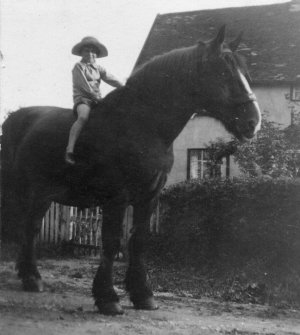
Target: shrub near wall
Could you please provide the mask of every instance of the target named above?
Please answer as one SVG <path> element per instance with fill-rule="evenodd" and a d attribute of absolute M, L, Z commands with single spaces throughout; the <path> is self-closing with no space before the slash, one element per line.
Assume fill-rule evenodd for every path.
<path fill-rule="evenodd" d="M 164 255 L 166 260 L 182 264 L 204 265 L 213 264 L 239 264 L 245 267 L 252 262 L 259 261 L 266 270 L 277 269 L 284 272 L 289 271 L 296 271 L 300 276 L 300 183 L 294 180 L 253 179 L 245 180 L 211 180 L 180 183 L 165 190 L 161 196 L 161 214 L 160 221 L 161 233 L 155 240 L 153 252 Z"/>

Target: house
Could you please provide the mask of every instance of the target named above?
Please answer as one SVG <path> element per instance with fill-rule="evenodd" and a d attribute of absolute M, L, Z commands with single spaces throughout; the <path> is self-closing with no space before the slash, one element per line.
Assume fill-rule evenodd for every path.
<path fill-rule="evenodd" d="M 218 29 L 225 23 L 227 28 L 227 39 L 232 40 L 243 30 L 243 40 L 239 47 L 239 52 L 246 57 L 248 67 L 252 80 L 251 86 L 257 97 L 261 110 L 269 113 L 269 118 L 285 127 L 300 120 L 300 0 L 295 0 L 286 3 L 258 6 L 204 10 L 157 15 L 139 56 L 134 67 L 139 66 L 156 55 L 162 54 L 174 49 L 194 45 L 199 39 L 208 40 L 214 37 Z M 230 135 L 220 123 L 210 118 L 193 117 L 174 143 L 175 162 L 168 180 L 168 185 L 192 178 L 202 178 L 206 176 L 207 149 L 205 149 L 210 142 L 219 138 L 230 140 Z M 220 170 L 221 176 L 238 176 L 240 172 L 238 167 L 230 156 L 223 160 Z"/>

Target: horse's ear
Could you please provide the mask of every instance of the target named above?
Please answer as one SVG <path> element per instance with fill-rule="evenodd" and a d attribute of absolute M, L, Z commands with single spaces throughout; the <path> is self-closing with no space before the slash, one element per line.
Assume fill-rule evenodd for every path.
<path fill-rule="evenodd" d="M 219 30 L 215 38 L 205 43 L 199 41 L 198 44 L 199 45 L 205 45 L 206 47 L 202 56 L 202 61 L 203 63 L 207 61 L 210 57 L 214 57 L 216 56 L 218 57 L 221 53 L 222 49 L 222 45 L 224 41 L 225 37 L 225 25 L 223 25 Z"/>
<path fill-rule="evenodd" d="M 224 24 L 219 30 L 217 35 L 210 43 L 210 48 L 213 53 L 215 53 L 219 54 L 221 51 L 221 47 L 225 39 L 225 31 L 226 26 Z"/>
<path fill-rule="evenodd" d="M 243 32 L 241 32 L 236 39 L 230 42 L 228 43 L 230 44 L 228 44 L 232 52 L 235 52 L 236 51 L 238 47 L 241 42 L 243 36 Z"/>
<path fill-rule="evenodd" d="M 222 44 L 224 42 L 225 38 L 226 25 L 224 23 L 224 26 L 223 24 L 219 30 L 218 35 L 217 33 L 216 39 L 217 39 L 219 44 Z"/>

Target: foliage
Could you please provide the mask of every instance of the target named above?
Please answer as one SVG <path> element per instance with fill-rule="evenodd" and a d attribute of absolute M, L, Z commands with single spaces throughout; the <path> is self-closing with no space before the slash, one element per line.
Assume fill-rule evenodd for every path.
<path fill-rule="evenodd" d="M 255 179 L 251 178 L 244 180 L 210 180 L 180 183 L 165 190 L 161 197 L 161 234 L 159 238 L 163 241 L 159 248 L 155 247 L 158 254 L 162 253 L 172 259 L 185 263 L 193 262 L 201 264 L 218 260 L 249 259 L 259 257 L 267 258 L 270 265 L 280 264 L 286 266 L 294 262 L 300 273 L 299 265 L 297 260 L 300 253 L 300 184 L 287 180 Z"/>
<path fill-rule="evenodd" d="M 276 178 L 279 177 L 295 177 L 299 174 L 300 156 L 297 152 L 300 148 L 300 125 L 294 125 L 283 130 L 281 125 L 275 122 L 268 120 L 268 113 L 264 112 L 262 120 L 262 126 L 255 139 L 241 145 L 235 138 L 228 144 L 221 139 L 210 143 L 209 149 L 212 153 L 212 165 L 216 162 L 216 157 L 219 158 L 231 153 L 238 164 L 242 172 L 252 177 L 266 175 Z"/>
<path fill-rule="evenodd" d="M 264 294 L 268 294 L 268 285 L 277 285 L 272 294 L 277 294 L 285 288 L 289 287 L 291 299 L 300 303 L 300 266 L 299 262 L 300 246 L 300 183 L 294 180 L 263 178 L 250 178 L 242 180 L 210 180 L 186 182 L 174 185 L 166 189 L 161 196 L 160 221 L 160 234 L 152 237 L 152 242 L 149 246 L 148 254 L 153 259 L 161 259 L 162 254 L 164 262 L 175 264 L 180 267 L 189 266 L 202 270 L 209 269 L 210 276 L 218 278 L 217 272 L 223 271 L 225 279 L 230 274 L 237 272 L 232 278 L 239 283 L 244 280 L 243 284 L 235 284 L 234 293 L 228 292 L 228 299 L 234 299 L 239 295 L 250 295 L 253 299 L 253 294 L 263 289 Z M 237 286 L 241 290 L 237 295 Z"/>

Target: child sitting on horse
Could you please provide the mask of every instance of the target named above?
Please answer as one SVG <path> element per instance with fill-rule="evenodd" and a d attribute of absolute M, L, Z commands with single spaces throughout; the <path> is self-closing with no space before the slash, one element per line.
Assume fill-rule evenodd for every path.
<path fill-rule="evenodd" d="M 74 111 L 77 115 L 77 119 L 72 126 L 70 131 L 68 144 L 66 149 L 65 158 L 66 163 L 73 165 L 75 164 L 74 152 L 74 148 L 77 140 L 83 127 L 87 121 L 92 107 L 98 103 L 101 99 L 100 85 L 101 80 L 110 85 L 117 88 L 124 85 L 112 75 L 107 72 L 104 68 L 96 63 L 96 58 L 106 57 L 108 54 L 107 48 L 94 37 L 85 37 L 72 48 L 72 54 L 83 57 L 80 62 L 76 63 L 72 71 L 73 85 L 73 89 Z"/>

